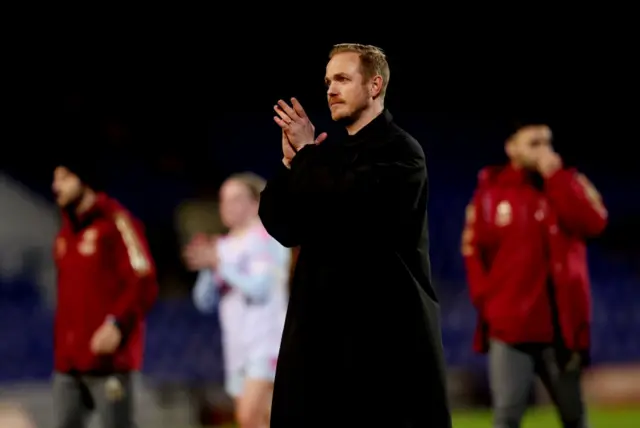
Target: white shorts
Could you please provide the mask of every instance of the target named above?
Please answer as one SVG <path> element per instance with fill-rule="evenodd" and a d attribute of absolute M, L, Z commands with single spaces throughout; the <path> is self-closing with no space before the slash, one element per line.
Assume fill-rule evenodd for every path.
<path fill-rule="evenodd" d="M 235 370 L 231 370 L 226 373 L 225 384 L 225 390 L 230 397 L 236 398 L 242 395 L 245 382 L 248 380 L 264 380 L 272 382 L 274 381 L 275 377 L 277 358 L 260 358 L 249 361 L 243 368 Z"/>

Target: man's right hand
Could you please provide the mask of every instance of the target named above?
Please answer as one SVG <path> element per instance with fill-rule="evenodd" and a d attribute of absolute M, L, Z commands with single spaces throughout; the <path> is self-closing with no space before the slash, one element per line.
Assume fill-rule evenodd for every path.
<path fill-rule="evenodd" d="M 539 155 L 537 162 L 537 169 L 540 174 L 544 177 L 549 177 L 555 173 L 558 170 L 562 168 L 562 160 L 560 156 L 550 148 L 544 148 Z"/>
<path fill-rule="evenodd" d="M 290 169 L 290 163 L 293 158 L 296 154 L 296 152 L 293 148 L 288 139 L 283 129 L 282 134 L 282 149 L 284 157 L 282 162 Z"/>

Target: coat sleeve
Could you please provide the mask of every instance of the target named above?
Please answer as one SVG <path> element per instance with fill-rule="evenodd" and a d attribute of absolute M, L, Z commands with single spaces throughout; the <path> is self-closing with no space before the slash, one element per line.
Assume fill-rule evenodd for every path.
<path fill-rule="evenodd" d="M 408 220 L 417 207 L 417 203 L 421 194 L 427 191 L 427 174 L 424 154 L 417 143 L 401 140 L 392 154 L 366 162 L 354 162 L 344 167 L 332 163 L 330 159 L 323 160 L 319 146 L 308 146 L 302 149 L 293 160 L 290 172 L 278 178 L 287 177 L 270 188 L 265 189 L 268 209 L 261 207 L 261 217 L 267 230 L 284 245 L 293 246 L 327 233 L 364 237 L 370 235 L 373 226 L 383 236 L 393 236 L 398 227 Z M 273 207 L 275 201 L 279 204 L 278 208 Z M 269 192 L 280 197 L 270 196 Z"/>
<path fill-rule="evenodd" d="M 158 291 L 155 268 L 148 249 L 148 245 L 140 227 L 131 218 L 127 213 L 119 212 L 114 215 L 114 220 L 117 230 L 113 247 L 119 277 L 122 278 L 123 286 L 121 293 L 110 313 L 115 319 L 120 328 L 126 330 L 135 320 L 145 316 L 157 299 Z"/>
<path fill-rule="evenodd" d="M 300 219 L 294 216 L 295 205 L 292 199 L 291 190 L 292 172 L 282 164 L 278 168 L 273 178 L 269 180 L 260 197 L 259 216 L 265 228 L 269 234 L 284 246 L 290 248 L 300 245 L 303 233 L 301 229 Z"/>
<path fill-rule="evenodd" d="M 473 305 L 481 312 L 484 297 L 488 291 L 487 270 L 479 241 L 479 237 L 482 226 L 482 218 L 478 218 L 479 198 L 479 191 L 476 192 L 466 209 L 465 218 L 465 223 L 462 234 L 461 245 L 461 251 L 464 259 L 470 295 Z"/>
<path fill-rule="evenodd" d="M 608 219 L 608 213 L 604 205 L 600 194 L 593 185 L 584 175 L 572 170 L 560 170 L 545 180 L 545 191 L 558 216 L 559 221 L 562 227 L 571 232 L 584 237 L 591 237 L 599 235 L 605 229 Z"/>

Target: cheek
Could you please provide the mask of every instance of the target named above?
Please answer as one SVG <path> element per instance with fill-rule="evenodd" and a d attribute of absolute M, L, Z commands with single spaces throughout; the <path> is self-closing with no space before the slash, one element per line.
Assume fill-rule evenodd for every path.
<path fill-rule="evenodd" d="M 366 99 L 364 92 L 361 88 L 349 87 L 347 91 L 345 91 L 344 96 L 345 100 L 352 106 L 357 106 L 361 104 L 363 99 Z"/>
<path fill-rule="evenodd" d="M 241 211 L 241 205 L 236 202 L 231 202 L 225 205 L 225 212 L 230 216 L 237 216 Z"/>

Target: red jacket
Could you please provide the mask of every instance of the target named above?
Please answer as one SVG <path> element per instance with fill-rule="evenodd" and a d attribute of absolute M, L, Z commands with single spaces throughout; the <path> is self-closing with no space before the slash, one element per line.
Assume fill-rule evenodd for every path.
<path fill-rule="evenodd" d="M 509 343 L 552 343 L 554 339 L 552 316 L 552 304 L 556 305 L 559 325 L 565 345 L 571 350 L 586 351 L 590 345 L 591 301 L 586 252 L 585 238 L 600 234 L 607 224 L 607 213 L 599 194 L 586 178 L 574 170 L 559 170 L 536 188 L 529 173 L 508 166 L 486 168 L 480 172 L 478 186 L 466 213 L 466 222 L 462 239 L 462 251 L 465 261 L 471 298 L 480 315 L 474 346 L 477 352 L 486 352 L 487 336 Z M 553 297 L 549 291 L 549 284 L 553 285 Z"/>
<path fill-rule="evenodd" d="M 157 297 L 158 291 L 154 267 L 143 232 L 142 225 L 116 201 L 103 194 L 99 194 L 95 205 L 75 221 L 71 221 L 67 215 L 63 215 L 63 224 L 55 242 L 55 258 L 58 269 L 57 306 L 55 318 L 55 371 L 105 372 L 139 370 L 142 362 L 144 339 L 144 317 Z M 99 357 L 92 354 L 89 347 L 92 335 L 108 317 L 113 317 L 123 333 L 123 343 L 113 355 Z"/>

